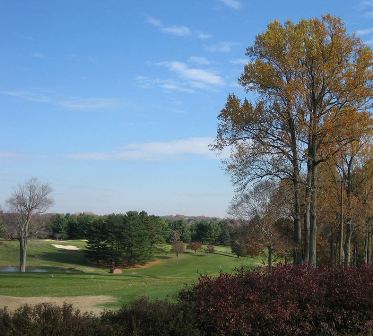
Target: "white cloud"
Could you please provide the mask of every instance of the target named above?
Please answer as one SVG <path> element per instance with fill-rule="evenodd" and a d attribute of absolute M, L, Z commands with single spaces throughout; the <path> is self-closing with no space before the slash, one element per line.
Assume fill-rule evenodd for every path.
<path fill-rule="evenodd" d="M 44 54 L 40 52 L 34 52 L 30 55 L 34 58 L 40 59 L 42 60 L 47 59 L 47 56 Z"/>
<path fill-rule="evenodd" d="M 205 33 L 203 32 L 197 31 L 196 33 L 198 38 L 201 39 L 208 39 L 212 37 L 212 34 Z"/>
<path fill-rule="evenodd" d="M 148 23 L 155 27 L 161 27 L 163 26 L 161 21 L 159 19 L 152 17 L 148 17 L 147 20 Z"/>
<path fill-rule="evenodd" d="M 230 60 L 231 65 L 232 64 L 239 65 L 244 65 L 248 63 L 248 60 L 243 58 L 237 58 L 239 59 L 234 59 Z"/>
<path fill-rule="evenodd" d="M 207 65 L 211 64 L 211 61 L 210 61 L 204 57 L 198 56 L 190 56 L 188 60 L 191 64 L 192 63 L 199 65 Z"/>
<path fill-rule="evenodd" d="M 182 25 L 170 25 L 170 26 L 163 24 L 163 22 L 159 19 L 154 17 L 148 16 L 146 20 L 146 22 L 156 28 L 160 31 L 169 34 L 180 37 L 183 37 L 195 35 L 197 38 L 202 39 L 207 39 L 211 37 L 213 36 L 210 34 L 199 31 L 194 31 L 190 28 L 188 26 Z"/>
<path fill-rule="evenodd" d="M 240 45 L 238 44 L 240 43 L 224 41 L 214 44 L 205 46 L 205 49 L 210 52 L 215 52 L 228 53 L 232 51 L 233 47 Z"/>
<path fill-rule="evenodd" d="M 177 25 L 167 26 L 162 23 L 162 21 L 156 18 L 152 17 L 147 17 L 147 23 L 157 28 L 162 32 L 181 37 L 188 36 L 192 34 L 192 32 L 190 28 L 186 26 L 181 25 Z"/>
<path fill-rule="evenodd" d="M 200 65 L 207 65 L 211 64 L 211 61 L 206 58 L 207 57 L 199 56 L 191 56 L 188 58 L 188 62 Z"/>
<path fill-rule="evenodd" d="M 144 76 L 137 76 L 136 79 L 137 85 L 142 88 L 148 89 L 154 87 L 159 87 L 163 89 L 168 92 L 174 91 L 175 92 L 179 92 L 192 93 L 195 91 L 185 84 L 179 82 L 181 81 L 177 81 L 169 79 L 151 78 Z"/>
<path fill-rule="evenodd" d="M 118 107 L 121 105 L 121 101 L 116 98 L 90 97 L 86 98 L 74 96 L 68 96 L 58 95 L 53 93 L 37 92 L 17 90 L 4 90 L 0 91 L 0 95 L 8 96 L 32 102 L 49 104 L 61 107 L 72 110 L 85 110 L 106 109 L 110 109 Z"/>
<path fill-rule="evenodd" d="M 176 25 L 174 26 L 169 26 L 160 28 L 161 31 L 177 36 L 183 37 L 184 36 L 188 36 L 192 34 L 192 33 L 189 27 Z"/>
<path fill-rule="evenodd" d="M 198 86 L 198 84 L 211 85 L 216 86 L 220 86 L 224 84 L 223 79 L 217 74 L 211 71 L 203 69 L 189 67 L 188 65 L 182 62 L 174 61 L 170 62 L 163 62 L 159 64 L 167 67 L 170 71 L 174 72 L 180 76 L 181 78 L 192 82 Z"/>
<path fill-rule="evenodd" d="M 365 29 L 357 30 L 356 33 L 358 36 L 363 36 L 373 34 L 373 28 L 369 28 Z"/>
<path fill-rule="evenodd" d="M 15 152 L 7 152 L 3 151 L 2 153 L 0 150 L 0 159 L 10 160 L 13 159 L 18 159 L 23 157 L 24 156 L 20 154 Z"/>
<path fill-rule="evenodd" d="M 220 2 L 221 2 L 227 6 L 234 9 L 240 9 L 242 6 L 240 2 L 241 1 L 235 0 L 220 0 Z"/>
<path fill-rule="evenodd" d="M 373 7 L 373 0 L 366 0 L 361 2 L 361 6 L 366 7 Z"/>
<path fill-rule="evenodd" d="M 112 160 L 135 161 L 149 161 L 173 158 L 180 158 L 185 156 L 194 155 L 210 158 L 214 158 L 216 155 L 209 150 L 209 146 L 213 141 L 213 139 L 209 137 L 194 137 L 190 138 L 159 142 L 136 143 L 125 146 L 122 150 L 106 152 L 92 152 L 74 153 L 67 156 L 68 158 L 80 160 Z"/>
<path fill-rule="evenodd" d="M 373 18 L 373 13 L 372 9 L 373 5 L 373 0 L 368 0 L 360 2 L 360 9 L 363 13 L 365 17 L 372 18 Z"/>

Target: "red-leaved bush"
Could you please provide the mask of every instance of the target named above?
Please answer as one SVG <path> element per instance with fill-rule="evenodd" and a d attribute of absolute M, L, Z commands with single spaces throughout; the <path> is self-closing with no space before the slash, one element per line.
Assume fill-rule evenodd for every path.
<path fill-rule="evenodd" d="M 356 335 L 371 335 L 373 323 L 373 265 L 355 268 L 316 268 L 285 266 L 274 267 L 271 272 L 251 272 L 241 271 L 236 274 L 222 274 L 216 278 L 202 276 L 197 284 L 191 289 L 183 291 L 180 295 L 180 300 L 194 304 L 196 315 L 199 321 L 199 328 L 209 335 Z"/>

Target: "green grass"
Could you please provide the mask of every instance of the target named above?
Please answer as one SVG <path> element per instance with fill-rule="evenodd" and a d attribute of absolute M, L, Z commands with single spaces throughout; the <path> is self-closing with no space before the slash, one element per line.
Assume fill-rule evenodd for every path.
<path fill-rule="evenodd" d="M 52 246 L 53 243 L 57 244 L 74 245 L 84 249 L 85 241 L 72 241 L 60 242 L 44 240 L 33 240 L 29 242 L 27 265 L 30 266 L 47 268 L 49 273 L 0 273 L 0 295 L 21 296 L 68 296 L 91 295 L 112 295 L 119 301 L 110 307 L 116 307 L 141 296 L 146 296 L 152 299 L 159 298 L 173 297 L 181 288 L 194 282 L 200 274 L 217 275 L 220 271 L 229 272 L 242 265 L 251 266 L 258 264 L 259 260 L 251 258 L 243 258 L 239 260 L 231 254 L 230 249 L 225 247 L 217 247 L 214 254 L 188 252 L 176 258 L 170 251 L 170 247 L 166 245 L 159 246 L 155 257 L 160 262 L 146 268 L 133 268 L 124 270 L 122 275 L 110 275 L 107 268 L 100 268 L 86 260 L 83 251 L 59 250 Z M 18 262 L 18 245 L 16 241 L 0 243 L 0 266 L 16 266 Z"/>

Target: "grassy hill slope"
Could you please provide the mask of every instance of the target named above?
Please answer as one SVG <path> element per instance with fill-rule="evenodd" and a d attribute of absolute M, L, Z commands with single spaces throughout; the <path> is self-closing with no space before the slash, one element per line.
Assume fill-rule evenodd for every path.
<path fill-rule="evenodd" d="M 121 275 L 113 275 L 108 273 L 108 269 L 97 267 L 86 259 L 83 252 L 85 241 L 70 241 L 32 240 L 29 245 L 28 254 L 28 265 L 43 268 L 47 273 L 0 273 L 0 295 L 29 297 L 30 296 L 70 296 L 93 295 L 112 295 L 117 301 L 110 307 L 115 307 L 139 297 L 144 296 L 152 298 L 162 298 L 171 297 L 185 285 L 193 283 L 198 278 L 199 274 L 217 275 L 220 271 L 229 272 L 242 265 L 253 266 L 258 263 L 258 259 L 246 258 L 238 259 L 231 254 L 228 248 L 218 247 L 214 254 L 188 252 L 176 258 L 170 251 L 170 246 L 164 245 L 159 247 L 155 257 L 156 261 L 142 267 L 126 269 Z M 16 241 L 0 243 L 0 266 L 16 266 L 18 262 L 18 246 Z M 51 244 L 72 245 L 82 249 L 77 251 L 58 249 Z"/>

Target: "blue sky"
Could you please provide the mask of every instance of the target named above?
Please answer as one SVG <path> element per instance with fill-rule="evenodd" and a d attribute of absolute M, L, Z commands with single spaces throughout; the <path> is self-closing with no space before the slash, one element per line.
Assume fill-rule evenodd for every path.
<path fill-rule="evenodd" d="M 33 176 L 52 184 L 55 203 L 51 211 L 68 212 L 92 211 L 98 213 L 122 212 L 129 210 L 144 210 L 158 215 L 174 214 L 224 216 L 233 194 L 233 188 L 218 159 L 207 148 L 215 136 L 218 114 L 229 92 L 241 93 L 237 81 L 245 61 L 245 48 L 252 44 L 256 35 L 265 30 L 266 24 L 275 19 L 295 21 L 328 13 L 342 17 L 349 31 L 355 32 L 368 43 L 373 43 L 373 1 L 319 0 L 310 1 L 270 0 L 183 0 L 178 1 L 75 0 L 56 1 L 42 0 L 2 0 L 0 6 L 0 112 L 1 120 L 0 143 L 0 204 L 4 205 L 14 186 Z"/>

